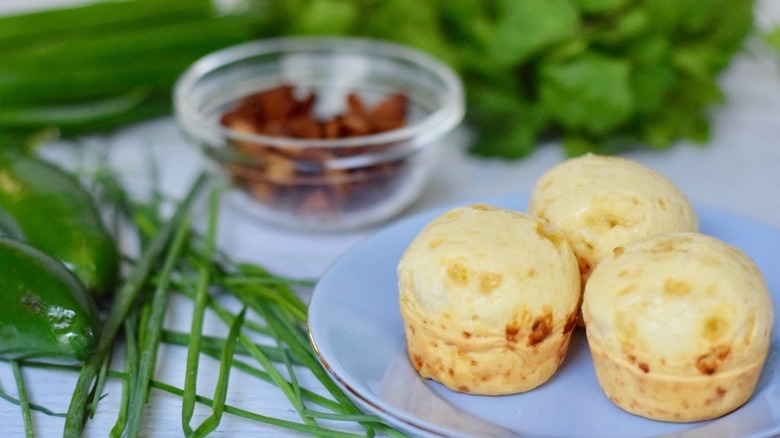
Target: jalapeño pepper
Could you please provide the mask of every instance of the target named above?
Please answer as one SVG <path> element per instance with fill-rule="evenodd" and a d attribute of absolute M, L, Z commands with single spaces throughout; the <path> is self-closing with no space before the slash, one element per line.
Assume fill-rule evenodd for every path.
<path fill-rule="evenodd" d="M 95 348 L 100 330 L 100 322 L 95 302 L 82 283 L 58 260 L 18 240 L 0 237 L 0 323 L 0 357 L 7 359 L 34 359 L 62 363 L 74 363 L 86 359 Z"/>
<path fill-rule="evenodd" d="M 91 196 L 76 178 L 55 166 L 23 152 L 0 148 L 0 235 L 18 239 L 59 260 L 79 278 L 94 297 L 110 289 L 118 276 L 119 256 L 114 240 L 107 231 Z"/>

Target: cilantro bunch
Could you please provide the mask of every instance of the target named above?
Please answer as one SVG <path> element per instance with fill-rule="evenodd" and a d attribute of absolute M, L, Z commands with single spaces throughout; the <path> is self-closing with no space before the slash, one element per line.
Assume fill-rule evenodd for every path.
<path fill-rule="evenodd" d="M 415 46 L 446 61 L 460 73 L 467 87 L 468 116 L 479 136 L 472 149 L 474 154 L 512 159 L 528 155 L 542 139 L 559 138 L 568 154 L 575 155 L 587 152 L 612 153 L 638 146 L 662 149 L 681 139 L 703 142 L 709 138 L 708 108 L 724 100 L 716 76 L 726 67 L 753 27 L 754 0 L 732 0 L 726 6 L 719 0 L 273 0 L 262 1 L 265 22 L 261 30 L 268 36 L 301 34 L 358 35 L 392 40 Z"/>

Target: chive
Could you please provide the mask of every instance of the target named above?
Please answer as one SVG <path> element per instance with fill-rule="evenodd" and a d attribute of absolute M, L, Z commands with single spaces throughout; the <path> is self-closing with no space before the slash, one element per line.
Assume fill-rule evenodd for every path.
<path fill-rule="evenodd" d="M 173 242 L 165 259 L 161 274 L 162 280 L 157 284 L 150 304 L 151 308 L 145 339 L 143 339 L 143 348 L 141 352 L 138 375 L 138 379 L 134 392 L 132 393 L 133 399 L 130 405 L 127 431 L 129 436 L 134 437 L 139 435 L 139 431 L 143 408 L 147 401 L 149 386 L 149 382 L 152 378 L 155 369 L 156 355 L 161 336 L 162 325 L 164 320 L 169 289 L 168 279 L 171 275 L 186 243 L 185 239 L 189 232 L 189 215 L 185 214 L 175 234 Z"/>
<path fill-rule="evenodd" d="M 162 341 L 172 345 L 188 346 L 192 341 L 195 333 L 187 333 L 168 330 L 164 330 L 162 336 Z M 204 353 L 209 353 L 221 351 L 228 339 L 220 337 L 201 335 L 201 341 L 200 351 Z M 255 347 L 259 349 L 273 362 L 282 362 L 283 349 L 275 346 L 268 346 L 256 343 Z M 246 348 L 239 344 L 236 348 L 236 353 L 243 356 L 250 354 Z M 293 357 L 293 365 L 304 365 Z M 244 324 L 246 327 L 247 320 Z M 186 378 L 187 372 L 184 373 Z"/>
<path fill-rule="evenodd" d="M 99 396 L 93 396 L 92 400 L 87 407 L 88 411 L 88 417 L 93 418 L 95 413 L 97 409 L 98 404 L 101 398 L 98 394 L 102 394 L 105 383 L 107 371 L 108 371 L 111 359 L 111 354 L 109 353 L 106 357 L 102 364 L 98 373 L 97 380 L 94 391 L 94 395 L 95 394 Z"/>
<path fill-rule="evenodd" d="M 309 410 L 306 406 L 306 403 L 303 397 L 300 385 L 296 374 L 293 368 L 288 354 L 283 350 L 284 354 L 283 355 L 285 367 L 290 380 L 289 381 L 294 393 L 296 400 L 296 405 L 301 406 L 301 414 L 306 416 L 306 418 L 314 420 L 312 416 L 308 414 Z M 282 349 L 282 343 L 278 336 L 276 338 L 278 347 Z"/>
<path fill-rule="evenodd" d="M 325 386 L 333 396 L 343 404 L 349 406 L 353 406 L 351 402 L 332 381 L 315 357 L 310 344 L 301 331 L 288 320 L 272 310 L 265 307 L 265 305 L 256 300 L 251 300 L 252 305 L 258 312 L 262 312 L 267 323 L 276 329 L 277 333 L 292 350 Z"/>
<path fill-rule="evenodd" d="M 279 388 L 291 403 L 302 419 L 308 424 L 312 423 L 310 419 L 302 414 L 303 406 L 297 403 L 297 400 L 291 385 L 282 376 L 267 356 L 252 342 L 250 338 L 243 334 L 239 334 L 239 339 L 251 356 L 257 360 L 269 375 L 273 384 Z M 210 299 L 212 304 L 211 309 L 227 324 L 232 324 L 233 316 L 226 310 Z"/>
<path fill-rule="evenodd" d="M 290 299 L 290 295 L 282 293 L 286 288 L 278 288 L 272 289 L 259 284 L 254 284 L 253 287 L 247 287 L 247 283 L 243 283 L 243 286 L 235 290 L 235 292 L 256 298 L 260 298 L 276 304 L 283 308 L 291 315 L 299 321 L 306 321 L 306 309 L 299 306 L 298 302 Z M 231 282 L 225 282 L 224 286 L 228 286 Z"/>
<path fill-rule="evenodd" d="M 141 350 L 146 341 L 147 337 L 150 316 L 152 311 L 151 305 L 146 301 L 139 309 L 139 320 L 136 326 L 137 333 L 136 336 L 136 347 L 138 350 L 139 365 L 140 364 Z M 131 388 L 131 394 L 132 394 L 135 388 Z"/>
<path fill-rule="evenodd" d="M 12 368 L 16 383 L 19 396 L 19 405 L 21 408 L 23 421 L 24 423 L 26 436 L 30 438 L 34 437 L 34 433 L 32 423 L 30 405 L 21 369 L 19 364 L 15 359 L 10 362 Z"/>
<path fill-rule="evenodd" d="M 64 437 L 78 437 L 83 427 L 84 413 L 84 406 L 90 388 L 97 372 L 97 368 L 112 347 L 114 339 L 133 303 L 146 283 L 147 278 L 164 250 L 171 235 L 178 226 L 201 189 L 206 182 L 206 177 L 202 174 L 195 182 L 173 216 L 158 233 L 145 250 L 138 262 L 129 276 L 116 292 L 115 300 L 104 326 L 95 352 L 84 363 L 71 399 L 64 427 Z"/>
<path fill-rule="evenodd" d="M 238 269 L 243 275 L 232 275 L 224 280 L 222 284 L 227 287 L 239 287 L 242 291 L 247 292 L 267 298 L 278 303 L 285 308 L 295 317 L 302 322 L 306 320 L 307 305 L 291 290 L 290 285 L 296 285 L 313 286 L 313 282 L 306 280 L 276 277 L 259 267 L 247 264 L 239 264 Z"/>
<path fill-rule="evenodd" d="M 321 406 L 337 412 L 345 412 L 341 405 L 317 393 L 305 388 L 301 388 L 302 394 L 307 399 Z M 239 360 L 234 360 L 233 365 L 235 368 L 269 383 L 273 383 L 273 381 L 269 374 L 262 370 Z M 205 353 L 215 358 L 216 355 L 212 352 L 207 352 Z"/>
<path fill-rule="evenodd" d="M 220 367 L 212 405 L 213 413 L 191 434 L 195 437 L 203 437 L 216 429 L 220 422 L 226 405 L 225 403 L 227 394 L 229 377 L 239 331 L 244 320 L 246 312 L 246 308 L 244 308 L 235 319 L 230 328 L 228 339 L 220 359 Z"/>
<path fill-rule="evenodd" d="M 243 323 L 245 328 L 257 333 L 270 336 L 272 335 L 272 331 L 265 326 L 256 321 L 248 320 Z M 184 279 L 179 279 L 178 284 L 179 289 L 178 292 L 194 300 L 195 294 L 191 289 L 192 286 Z M 256 347 L 262 349 L 269 357 L 273 357 L 275 361 L 281 361 L 278 349 L 256 344 Z M 206 336 L 203 339 L 205 349 L 210 349 L 221 341 L 217 338 Z M 181 343 L 182 335 L 171 331 L 169 341 L 175 343 Z M 212 299 L 207 302 L 208 308 L 216 312 L 215 303 Z M 240 354 L 248 354 L 250 353 L 240 345 L 237 347 Z"/>
<path fill-rule="evenodd" d="M 305 365 L 323 385 L 339 403 L 346 407 L 351 413 L 361 413 L 360 409 L 340 390 L 332 380 L 316 358 L 309 342 L 299 329 L 288 319 L 279 314 L 277 309 L 268 309 L 264 304 L 260 303 L 256 300 L 252 300 L 254 304 L 254 308 L 265 317 L 266 322 L 277 330 L 279 336 L 304 363 Z"/>
<path fill-rule="evenodd" d="M 364 435 L 349 433 L 326 428 L 316 425 L 308 425 L 266 416 L 242 409 L 229 405 L 225 405 L 224 412 L 251 420 L 285 428 L 291 430 L 315 436 L 325 436 L 331 438 L 364 438 Z M 183 396 L 183 390 L 169 384 L 157 381 L 151 381 L 151 387 L 179 396 Z M 212 406 L 214 402 L 209 398 L 202 396 L 196 396 L 198 402 L 207 406 Z"/>
<path fill-rule="evenodd" d="M 190 435 L 192 431 L 190 424 L 194 410 L 199 359 L 202 342 L 202 329 L 208 295 L 208 288 L 211 278 L 211 270 L 207 264 L 203 263 L 199 265 L 199 281 L 197 286 L 188 346 L 188 352 L 185 373 L 184 396 L 182 404 L 182 425 L 185 435 Z M 210 259 L 214 251 L 217 222 L 217 216 L 219 196 L 219 192 L 215 189 L 211 192 L 207 235 L 205 242 L 204 257 Z"/>
<path fill-rule="evenodd" d="M 110 437 L 115 438 L 120 438 L 127 425 L 129 405 L 131 389 L 135 387 L 137 379 L 138 359 L 138 352 L 134 329 L 138 317 L 134 314 L 128 316 L 124 322 L 125 344 L 124 370 L 126 375 L 122 380 L 122 396 L 116 422 L 110 432 Z"/>
<path fill-rule="evenodd" d="M 265 279 L 273 283 L 280 283 L 290 285 L 295 285 L 308 286 L 312 287 L 316 284 L 316 280 L 283 277 L 273 274 L 260 266 L 248 263 L 234 263 L 240 273 L 246 274 L 258 279 Z"/>
<path fill-rule="evenodd" d="M 271 276 L 270 275 L 266 277 L 242 276 L 232 276 L 224 280 L 224 284 L 231 286 L 275 286 L 298 285 L 311 287 L 315 285 L 316 282 L 311 280 L 287 278 Z M 305 304 L 301 303 L 304 308 Z"/>
<path fill-rule="evenodd" d="M 307 410 L 307 414 L 313 417 L 337 421 L 342 421 L 366 423 L 375 422 L 381 422 L 381 418 L 375 415 L 357 414 L 346 415 L 339 413 L 330 413 L 311 410 Z"/>
<path fill-rule="evenodd" d="M 65 417 L 65 413 L 57 413 L 41 405 L 33 403 L 28 403 L 29 409 L 37 411 L 49 416 L 56 417 Z M 15 405 L 21 406 L 22 402 L 21 400 L 10 395 L 1 390 L 0 391 L 0 398 L 1 398 Z"/>

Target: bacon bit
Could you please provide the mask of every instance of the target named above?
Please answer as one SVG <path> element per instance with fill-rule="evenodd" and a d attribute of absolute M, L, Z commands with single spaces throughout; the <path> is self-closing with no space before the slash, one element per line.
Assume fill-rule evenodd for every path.
<path fill-rule="evenodd" d="M 278 87 L 250 95 L 239 101 L 235 108 L 223 114 L 220 121 L 223 125 L 232 128 L 237 125 L 251 124 L 253 132 L 272 135 L 296 138 L 332 138 L 333 132 L 338 132 L 340 137 L 363 135 L 382 132 L 405 126 L 408 97 L 399 93 L 389 95 L 372 108 L 367 108 L 356 93 L 350 93 L 347 97 L 347 111 L 330 119 L 318 120 L 313 116 L 313 108 L 317 98 L 313 92 L 302 99 L 296 98 L 294 87 L 287 85 L 283 85 Z M 327 124 L 327 130 L 320 129 Z M 329 135 L 322 135 L 326 130 Z"/>
<path fill-rule="evenodd" d="M 341 137 L 348 137 L 366 135 L 372 133 L 372 128 L 368 120 L 365 118 L 355 114 L 347 114 L 336 119 L 336 121 L 339 125 L 339 133 Z"/>
<path fill-rule="evenodd" d="M 348 109 L 350 113 L 361 114 L 365 114 L 366 110 L 360 98 L 356 93 L 352 92 L 347 97 L 347 101 Z"/>
<path fill-rule="evenodd" d="M 399 180 L 404 160 L 344 171 L 345 175 L 331 175 L 323 164 L 335 158 L 355 155 L 365 152 L 368 146 L 359 146 L 335 150 L 307 148 L 299 150 L 237 140 L 233 146 L 250 161 L 258 164 L 241 166 L 240 172 L 233 172 L 239 166 L 227 166 L 235 182 L 246 187 L 248 193 L 263 203 L 298 213 L 315 215 L 333 213 L 362 206 L 382 198 Z M 222 125 L 241 132 L 280 137 L 308 139 L 334 139 L 372 134 L 402 127 L 406 124 L 408 98 L 402 94 L 392 94 L 374 106 L 369 108 L 354 91 L 347 96 L 345 112 L 324 120 L 316 118 L 313 111 L 318 97 L 312 91 L 299 99 L 293 86 L 282 85 L 277 87 L 247 96 L 239 101 L 234 108 L 224 113 L 220 120 Z"/>
<path fill-rule="evenodd" d="M 331 204 L 328 194 L 323 190 L 318 190 L 310 193 L 305 197 L 301 204 L 301 211 L 307 214 L 314 214 L 319 212 L 326 211 Z"/>
<path fill-rule="evenodd" d="M 406 96 L 399 94 L 393 94 L 385 99 L 376 106 L 367 114 L 367 118 L 372 126 L 373 132 L 380 132 L 394 129 L 402 127 L 406 123 L 405 118 L 405 113 L 407 104 L 407 100 Z"/>

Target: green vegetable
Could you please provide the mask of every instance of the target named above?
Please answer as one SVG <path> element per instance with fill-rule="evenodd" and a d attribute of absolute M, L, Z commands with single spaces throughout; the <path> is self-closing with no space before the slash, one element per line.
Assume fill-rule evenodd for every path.
<path fill-rule="evenodd" d="M 89 398 L 90 390 L 98 374 L 101 364 L 110 353 L 113 347 L 115 338 L 134 306 L 137 299 L 146 286 L 151 275 L 157 263 L 167 248 L 171 237 L 180 226 L 192 204 L 207 181 L 206 176 L 200 176 L 193 185 L 186 197 L 182 200 L 172 218 L 167 222 L 147 245 L 132 271 L 118 289 L 111 309 L 107 318 L 96 349 L 95 353 L 86 360 L 80 372 L 79 377 L 70 402 L 63 435 L 65 437 L 79 437 L 84 426 L 85 404 Z"/>
<path fill-rule="evenodd" d="M 106 293 L 114 284 L 118 275 L 119 257 L 114 240 L 105 227 L 92 197 L 75 177 L 62 170 L 31 155 L 9 149 L 2 149 L 0 153 L 0 234 L 21 239 L 30 245 L 59 260 L 72 270 L 94 296 Z"/>
<path fill-rule="evenodd" d="M 111 436 L 136 436 L 143 417 L 152 406 L 144 405 L 157 389 L 181 396 L 183 436 L 199 436 L 217 428 L 225 413 L 310 435 L 334 437 L 372 436 L 376 431 L 388 436 L 403 436 L 374 417 L 362 413 L 330 379 L 320 364 L 305 334 L 306 306 L 292 290 L 294 286 L 312 286 L 311 282 L 279 277 L 256 265 L 234 262 L 216 247 L 220 187 L 213 190 L 208 205 L 208 223 L 205 235 L 200 235 L 185 219 L 196 214 L 189 210 L 203 180 L 198 180 L 170 219 L 159 214 L 172 206 L 155 190 L 150 202 L 139 203 L 130 198 L 110 172 L 98 174 L 102 193 L 108 194 L 117 209 L 125 214 L 137 230 L 142 254 L 131 275 L 120 288 L 114 308 L 108 318 L 98 349 L 82 368 L 66 420 L 64 436 L 80 436 L 90 406 L 98 404 L 100 391 L 94 384 L 101 357 L 105 358 L 121 325 L 124 329 L 125 359 L 123 372 L 108 370 L 108 376 L 123 378 L 122 402 Z M 226 403 L 229 390 L 229 374 L 242 372 L 275 385 L 282 391 L 302 418 L 299 422 L 273 418 L 237 408 Z M 179 389 L 149 379 L 155 374 L 159 342 L 187 346 L 188 352 L 183 388 Z M 161 329 L 160 321 L 163 298 L 172 291 L 193 300 L 191 333 L 180 333 Z M 211 400 L 198 394 L 204 389 L 197 386 L 200 355 L 210 356 L 220 361 L 220 371 Z M 224 339 L 203 334 L 202 319 L 207 312 L 218 317 L 230 331 Z M 331 393 L 324 396 L 300 385 L 296 374 L 303 371 L 310 372 L 322 383 L 315 386 Z M 366 429 L 364 434 L 343 432 L 324 424 L 333 420 L 359 422 Z M 212 407 L 211 415 L 196 426 L 192 421 L 196 402 Z M 260 333 L 273 344 L 259 343 L 250 335 Z M 226 306 L 230 301 L 246 309 L 235 313 Z M 238 354 L 256 362 L 254 366 L 239 359 Z M 280 364 L 284 364 L 286 372 L 277 369 Z M 152 179 L 156 175 L 152 164 Z"/>
<path fill-rule="evenodd" d="M 40 132 L 68 137 L 117 128 L 133 122 L 169 114 L 171 107 L 170 93 L 175 80 L 188 65 L 207 53 L 254 38 L 258 22 L 253 13 L 221 13 L 210 0 L 124 0 L 120 1 L 100 1 L 71 7 L 0 17 L 0 137 L 12 141 L 24 141 L 27 145 L 40 141 Z"/>
<path fill-rule="evenodd" d="M 67 363 L 86 360 L 95 348 L 100 331 L 100 322 L 95 303 L 78 279 L 58 261 L 34 248 L 16 240 L 0 238 L 0 264 L 3 268 L 3 273 L 0 277 L 0 357 L 7 359 L 33 359 Z"/>
<path fill-rule="evenodd" d="M 727 13 L 720 0 L 487 0 L 429 0 L 268 0 L 255 2 L 264 16 L 263 35 L 318 34 L 360 35 L 397 41 L 421 48 L 451 64 L 461 74 L 467 90 L 469 121 L 476 127 L 478 138 L 471 152 L 479 155 L 517 158 L 529 154 L 542 139 L 560 138 L 569 155 L 590 151 L 612 153 L 638 146 L 664 148 L 681 139 L 703 142 L 709 138 L 708 110 L 723 100 L 716 77 L 726 67 L 753 27 L 754 0 L 729 1 Z"/>
<path fill-rule="evenodd" d="M 613 153 L 639 146 L 663 149 L 679 140 L 706 141 L 710 136 L 708 110 L 724 100 L 716 80 L 753 28 L 754 0 L 732 0 L 724 14 L 721 0 L 426 0 L 246 0 L 226 14 L 215 11 L 211 0 L 126 0 L 98 2 L 75 7 L 0 18 L 0 138 L 34 144 L 53 135 L 69 136 L 114 129 L 122 125 L 171 113 L 170 92 L 175 79 L 190 63 L 208 52 L 255 38 L 305 34 L 358 35 L 391 40 L 419 47 L 453 66 L 465 80 L 468 103 L 467 117 L 479 135 L 471 151 L 476 155 L 518 158 L 531 153 L 542 139 L 558 138 L 570 155 L 588 152 Z"/>

